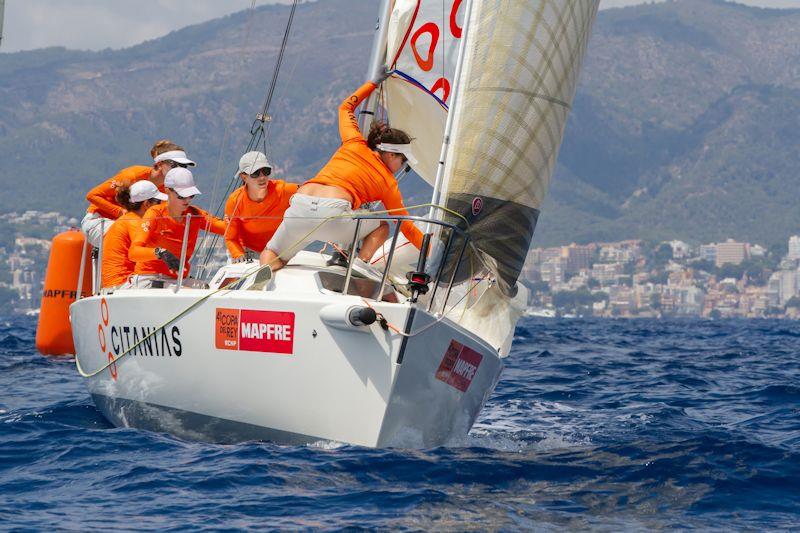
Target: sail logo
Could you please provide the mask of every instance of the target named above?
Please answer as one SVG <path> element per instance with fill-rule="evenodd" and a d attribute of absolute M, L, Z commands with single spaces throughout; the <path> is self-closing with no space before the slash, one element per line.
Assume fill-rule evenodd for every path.
<path fill-rule="evenodd" d="M 267 353 L 286 354 L 293 354 L 293 348 L 295 315 L 291 312 L 286 312 L 217 308 L 215 314 L 215 345 L 217 349 L 250 351 Z"/>
<path fill-rule="evenodd" d="M 478 352 L 460 343 L 452 339 L 437 370 L 435 376 L 437 379 L 463 392 L 467 391 L 477 372 L 482 360 L 482 355 Z"/>
<path fill-rule="evenodd" d="M 476 216 L 482 211 L 484 203 L 482 198 L 480 197 L 475 197 L 472 202 L 472 212 L 473 216 Z"/>

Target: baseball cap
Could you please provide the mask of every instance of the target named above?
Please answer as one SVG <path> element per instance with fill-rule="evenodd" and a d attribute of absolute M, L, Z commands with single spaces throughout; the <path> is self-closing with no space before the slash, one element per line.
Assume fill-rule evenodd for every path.
<path fill-rule="evenodd" d="M 164 184 L 165 187 L 175 190 L 178 195 L 183 198 L 190 196 L 202 194 L 200 191 L 195 185 L 192 173 L 187 168 L 177 167 L 168 171 L 165 177 Z"/>
<path fill-rule="evenodd" d="M 148 180 L 140 180 L 130 186 L 129 190 L 131 202 L 136 203 L 151 199 L 156 199 L 164 201 L 168 199 L 167 195 L 160 192 L 154 183 Z"/>
<path fill-rule="evenodd" d="M 252 174 L 259 169 L 265 168 L 272 169 L 272 167 L 264 154 L 258 151 L 252 151 L 245 154 L 240 158 L 239 165 L 239 172 L 248 174 Z"/>
<path fill-rule="evenodd" d="M 154 158 L 154 164 L 163 161 L 174 161 L 174 162 L 190 166 L 196 166 L 195 162 L 188 159 L 185 152 L 180 150 L 173 150 L 160 154 Z"/>

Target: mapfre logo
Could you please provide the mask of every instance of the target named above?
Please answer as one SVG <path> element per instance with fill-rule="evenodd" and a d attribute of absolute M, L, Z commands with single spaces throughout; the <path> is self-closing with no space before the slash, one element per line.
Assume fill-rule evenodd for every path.
<path fill-rule="evenodd" d="M 482 355 L 478 352 L 460 343 L 452 339 L 435 374 L 436 379 L 444 382 L 463 392 L 467 391 L 478 370 L 482 360 Z"/>
<path fill-rule="evenodd" d="M 268 353 L 287 354 L 293 354 L 293 348 L 295 313 L 289 312 L 246 310 L 217 308 L 215 315 L 215 345 L 218 349 L 251 351 Z"/>

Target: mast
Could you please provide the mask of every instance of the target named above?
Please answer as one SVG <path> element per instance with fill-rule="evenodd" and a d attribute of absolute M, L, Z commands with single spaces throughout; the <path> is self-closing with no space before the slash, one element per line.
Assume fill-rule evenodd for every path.
<path fill-rule="evenodd" d="M 5 0 L 0 0 L 0 49 L 2 46 L 3 28 L 4 12 L 5 4 Z"/>
<path fill-rule="evenodd" d="M 391 12 L 393 0 L 381 0 L 375 30 L 372 49 L 367 74 L 367 79 L 371 80 L 380 74 L 385 66 L 386 60 L 385 56 L 386 52 L 388 29 L 388 22 Z M 359 126 L 363 134 L 366 134 L 374 118 L 374 114 L 377 108 L 378 100 L 376 93 L 374 91 L 368 98 L 363 107 L 359 119 Z"/>

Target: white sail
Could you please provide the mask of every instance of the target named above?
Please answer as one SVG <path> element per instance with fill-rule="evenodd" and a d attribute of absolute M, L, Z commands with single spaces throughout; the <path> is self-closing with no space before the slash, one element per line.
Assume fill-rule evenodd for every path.
<path fill-rule="evenodd" d="M 388 26 L 386 61 L 388 67 L 396 73 L 384 83 L 385 99 L 384 104 L 393 127 L 405 130 L 414 138 L 413 145 L 414 154 L 418 162 L 413 169 L 432 186 L 435 180 L 449 101 L 451 96 L 463 21 L 464 3 L 460 0 L 397 0 L 394 4 Z"/>

